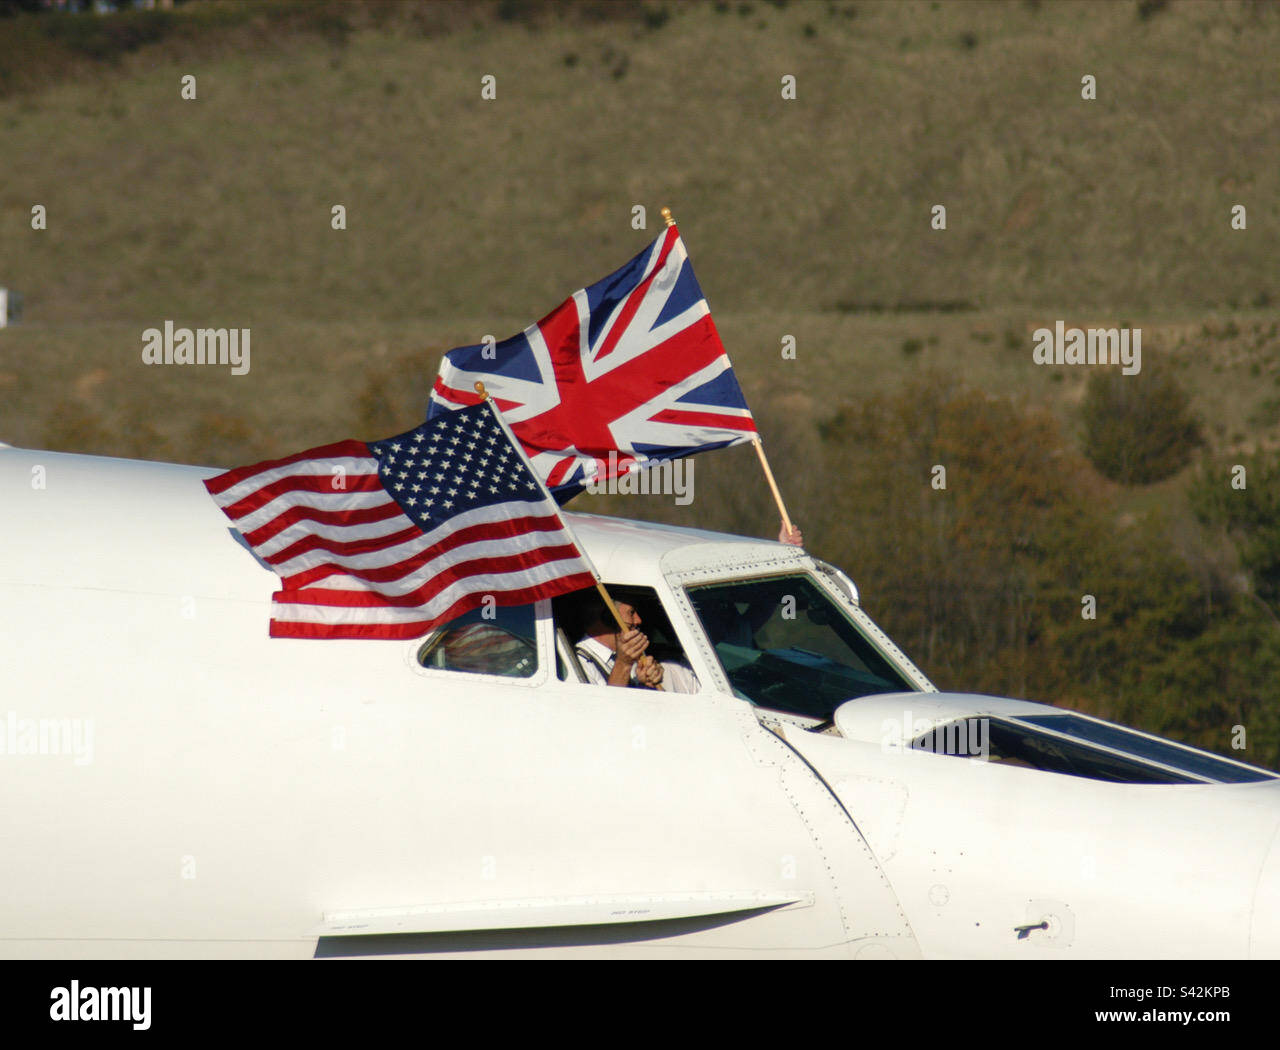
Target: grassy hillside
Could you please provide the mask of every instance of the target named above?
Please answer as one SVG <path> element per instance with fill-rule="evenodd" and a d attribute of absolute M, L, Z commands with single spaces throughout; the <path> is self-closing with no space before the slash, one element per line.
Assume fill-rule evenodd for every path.
<path fill-rule="evenodd" d="M 1280 12 L 1271 6 L 1177 3 L 1144 20 L 1133 4 L 830 4 L 653 6 L 670 17 L 591 24 L 547 15 L 528 24 L 480 16 L 424 38 L 403 18 L 379 30 L 358 6 L 334 8 L 353 28 L 328 37 L 264 23 L 260 39 L 243 25 L 182 40 L 171 56 L 163 39 L 43 89 L 9 95 L 0 109 L 6 172 L 0 209 L 5 279 L 27 289 L 30 322 L 122 320 L 225 312 L 254 321 L 276 316 L 329 320 L 534 315 L 572 284 L 609 269 L 638 239 L 627 226 L 631 205 L 669 203 L 682 219 L 711 302 L 723 316 L 740 311 L 857 312 L 903 304 L 1163 314 L 1280 305 L 1274 257 L 1280 220 Z M 32 201 L 48 205 L 51 228 L 35 239 L 27 225 Z M 345 203 L 350 227 L 340 236 L 328 227 L 330 205 Z M 1248 206 L 1248 231 L 1229 229 L 1231 204 Z M 948 230 L 930 230 L 930 207 L 947 205 Z M 1079 98 L 1084 73 L 1098 77 L 1098 100 Z M 182 75 L 197 76 L 198 100 L 179 98 Z M 797 100 L 781 99 L 780 76 L 797 76 Z M 481 101 L 482 75 L 498 77 L 496 100 Z"/>
<path fill-rule="evenodd" d="M 944 365 L 990 388 L 1069 407 L 1085 378 L 1030 365 L 1030 330 L 1057 320 L 1148 325 L 1145 368 L 1180 368 L 1223 443 L 1250 443 L 1271 430 L 1280 344 L 1270 327 L 1280 295 L 1275 259 L 1280 213 L 1280 11 L 1266 5 L 1134 5 L 741 3 L 694 5 L 188 5 L 156 22 L 167 29 L 111 36 L 119 50 L 50 26 L 87 24 L 81 15 L 0 20 L 9 83 L 23 84 L 23 64 L 59 66 L 27 38 L 63 48 L 65 76 L 0 98 L 0 282 L 25 293 L 25 326 L 5 332 L 0 368 L 0 434 L 21 444 L 42 442 L 48 405 L 103 369 L 89 401 L 111 421 L 122 404 L 112 387 L 182 396 L 281 422 L 344 417 L 349 389 L 303 378 L 397 356 L 521 328 L 572 289 L 610 270 L 653 235 L 629 228 L 633 205 L 674 207 L 716 315 L 746 381 L 854 398 L 926 366 Z M 211 375 L 155 375 L 139 362 L 140 330 L 163 321 L 253 328 L 254 378 L 227 386 Z M 798 361 L 781 361 L 777 341 L 788 332 L 799 339 Z M 1096 103 L 1079 98 L 1083 72 L 1100 78 Z M 1229 229 L 1230 205 L 1248 207 L 1248 230 Z M 947 206 L 948 230 L 930 229 L 932 204 Z M 331 205 L 346 205 L 348 229 L 330 229 Z M 32 204 L 48 209 L 48 230 L 30 229 Z M 798 99 L 782 100 L 779 77 L 796 75 Z M 198 99 L 180 98 L 180 77 L 196 76 Z M 484 74 L 498 77 L 496 100 L 479 98 Z M 290 404 L 288 390 L 302 383 L 310 396 Z"/>
<path fill-rule="evenodd" d="M 1173 610 L 1163 622 L 1175 646 L 1270 651 L 1280 632 L 1232 603 L 1254 598 L 1229 535 L 1195 517 L 1185 494 L 1196 467 L 1151 486 L 1121 486 L 1090 472 L 1079 412 L 1090 370 L 1033 365 L 1032 333 L 1037 327 L 1129 324 L 1143 328 L 1143 371 L 1175 375 L 1203 425 L 1206 462 L 1280 448 L 1280 7 L 1262 3 L 656 2 L 553 4 L 504 2 L 482 4 L 194 2 L 170 12 L 0 17 L 0 284 L 25 294 L 23 323 L 0 332 L 0 440 L 31 446 L 231 466 L 347 436 L 374 438 L 415 423 L 444 349 L 516 331 L 647 244 L 671 205 L 809 547 L 863 579 L 873 611 L 945 671 L 946 684 L 1013 689 L 1141 719 L 1154 682 L 1077 673 L 1077 689 L 1049 651 L 1094 670 L 1117 657 L 1049 629 L 1009 638 L 1007 665 L 962 625 L 979 607 L 948 591 L 926 623 L 904 564 L 929 564 L 928 537 L 880 543 L 902 505 L 876 502 L 891 485 L 917 484 L 892 455 L 919 430 L 896 399 L 918 382 L 950 397 L 933 406 L 954 421 L 955 455 L 1004 444 L 1021 412 L 1053 421 L 1028 432 L 1073 481 L 1051 498 L 1089 505 L 1101 560 L 1131 558 L 1133 578 L 1188 573 L 1183 606 L 1211 609 L 1191 634 Z M 685 509 L 659 498 L 582 498 L 581 507 L 770 534 L 777 524 L 749 451 L 698 457 L 698 499 Z M 140 333 L 163 323 L 252 329 L 252 371 L 144 366 Z M 1233 719 L 1280 708 L 1280 683 L 1256 661 L 1237 710 L 1147 718 L 1219 747 Z M 998 488 L 954 512 L 952 548 L 978 527 L 999 541 L 1009 511 Z M 880 434 L 830 420 L 870 403 L 885 413 Z M 1157 688 L 1182 697 L 1192 686 L 1187 668 L 1172 668 Z M 1140 545 L 1178 554 L 1177 565 L 1140 560 Z M 996 455 L 973 465 L 996 477 L 1014 468 Z M 1069 527 L 1066 517 L 1037 524 L 1045 537 Z M 1097 77 L 1097 100 L 1080 98 L 1084 75 Z M 648 208 L 648 230 L 631 228 L 634 206 Z M 1235 204 L 1247 207 L 1247 229 L 1230 228 Z M 780 357 L 785 334 L 797 338 L 797 360 Z M 46 209 L 48 229 L 31 229 L 32 206 Z M 1014 563 L 973 561 L 995 573 L 1020 571 Z M 329 225 L 335 204 L 347 208 L 346 230 Z M 929 225 L 935 204 L 947 208 L 946 230 Z M 483 76 L 496 76 L 496 99 L 481 99 Z M 196 100 L 179 95 L 186 75 L 196 77 Z M 781 97 L 785 75 L 796 77 L 796 100 Z"/>

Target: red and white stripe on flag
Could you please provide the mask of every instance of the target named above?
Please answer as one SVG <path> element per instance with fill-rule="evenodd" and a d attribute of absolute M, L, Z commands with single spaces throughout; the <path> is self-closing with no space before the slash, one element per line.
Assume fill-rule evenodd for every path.
<path fill-rule="evenodd" d="M 409 639 L 419 636 L 492 598 L 497 605 L 525 604 L 595 584 L 595 577 L 561 521 L 556 504 L 526 482 L 529 472 L 505 435 L 499 444 L 476 413 L 489 413 L 484 405 L 466 411 L 473 425 L 471 431 L 436 420 L 383 443 L 345 441 L 233 470 L 205 481 L 206 487 L 257 556 L 281 576 L 283 588 L 274 594 L 270 630 L 272 637 Z M 479 454 L 467 455 L 467 439 L 480 444 Z M 482 468 L 476 463 L 482 453 L 491 457 Z M 453 429 L 463 436 L 451 446 Z"/>

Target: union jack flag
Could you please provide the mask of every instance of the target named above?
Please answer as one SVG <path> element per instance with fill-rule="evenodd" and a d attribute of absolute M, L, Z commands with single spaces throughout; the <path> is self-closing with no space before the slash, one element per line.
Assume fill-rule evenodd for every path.
<path fill-rule="evenodd" d="M 652 245 L 605 279 L 577 292 L 531 328 L 502 342 L 461 347 L 447 352 L 429 398 L 428 419 L 478 401 L 473 384 L 482 380 L 508 425 L 559 502 L 564 503 L 594 478 L 601 481 L 651 463 L 752 440 L 757 431 L 675 225 L 669 227 Z"/>
<path fill-rule="evenodd" d="M 203 484 L 255 553 L 281 577 L 283 589 L 273 595 L 270 633 L 272 637 L 405 639 L 417 637 L 483 603 L 491 595 L 496 605 L 523 605 L 595 584 L 596 577 L 559 513 L 488 405 L 480 404 L 428 422 L 404 434 L 378 442 L 343 441 L 209 477 Z"/>

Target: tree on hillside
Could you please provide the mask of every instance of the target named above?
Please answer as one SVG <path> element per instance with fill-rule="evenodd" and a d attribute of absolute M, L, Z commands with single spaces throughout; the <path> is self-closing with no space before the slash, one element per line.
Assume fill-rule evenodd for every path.
<path fill-rule="evenodd" d="M 1222 581 L 1208 579 L 1167 541 L 1171 524 L 1155 513 L 1121 527 L 1092 474 L 1051 417 L 933 376 L 896 394 L 844 409 L 821 426 L 828 494 L 812 531 L 825 539 L 820 555 L 846 567 L 858 582 L 870 612 L 941 687 L 1048 701 L 1158 731 L 1229 754 L 1232 726 L 1245 724 L 1252 734 L 1248 760 L 1271 766 L 1280 760 L 1280 719 L 1271 667 L 1280 667 L 1280 630 L 1240 603 L 1209 600 L 1226 589 Z M 945 488 L 935 484 L 939 467 L 945 467 Z"/>
<path fill-rule="evenodd" d="M 872 400 L 840 412 L 822 427 L 829 460 L 826 475 L 840 482 L 831 493 L 831 510 L 844 521 L 846 551 L 840 553 L 901 641 L 940 679 L 958 686 L 1025 695 L 1045 669 L 1033 652 L 1054 623 L 1071 623 L 1083 584 L 1072 567 L 1085 565 L 1100 529 L 1080 495 L 1086 483 L 1082 462 L 1070 453 L 1054 421 L 1046 413 L 1024 412 L 1012 404 L 935 375 L 909 387 L 896 397 Z"/>
<path fill-rule="evenodd" d="M 1194 450 L 1204 443 L 1200 425 L 1189 409 L 1189 398 L 1173 376 L 1166 372 L 1140 372 L 1131 376 L 1114 370 L 1094 373 L 1089 380 L 1081 413 L 1084 426 L 1084 450 L 1091 463 L 1103 476 L 1123 484 L 1147 484 L 1164 479 L 1186 466 Z"/>
<path fill-rule="evenodd" d="M 1273 614 L 1280 616 L 1280 452 L 1262 453 L 1201 468 L 1189 492 L 1193 508 L 1202 523 L 1223 529 L 1234 542 L 1242 567 L 1250 574 L 1257 596 L 1268 605 Z"/>

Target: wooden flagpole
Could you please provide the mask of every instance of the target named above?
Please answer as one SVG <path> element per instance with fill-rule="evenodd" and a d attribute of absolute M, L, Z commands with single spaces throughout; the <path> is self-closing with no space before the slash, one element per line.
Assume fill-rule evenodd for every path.
<path fill-rule="evenodd" d="M 791 533 L 793 527 L 763 448 L 763 444 L 757 435 L 752 441 L 759 459 L 760 463 L 781 515 L 782 521 L 788 535 Z"/>
<path fill-rule="evenodd" d="M 752 441 L 767 482 L 777 505 L 785 529 L 789 536 L 793 528 L 792 523 L 785 506 L 777 484 L 764 451 L 762 442 L 757 433 Z M 660 213 L 668 228 L 674 226 L 675 222 L 673 215 L 669 207 L 662 207 Z"/>
<path fill-rule="evenodd" d="M 500 412 L 488 394 L 483 382 L 475 381 L 474 388 L 484 403 L 485 402 L 539 486 L 544 495 L 556 509 L 556 515 L 563 529 L 572 539 L 574 544 L 593 575 L 597 589 L 618 626 L 621 633 L 633 629 L 624 622 L 611 596 L 607 590 L 596 568 L 563 516 L 545 484 L 525 455 L 523 447 L 508 427 Z M 662 685 L 649 687 L 662 692 Z"/>

